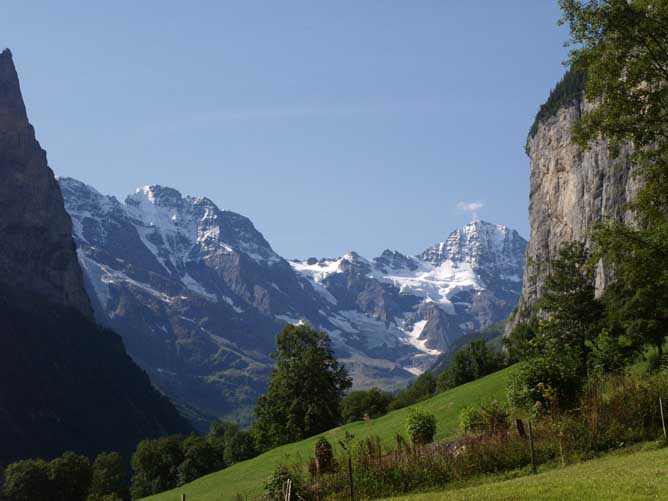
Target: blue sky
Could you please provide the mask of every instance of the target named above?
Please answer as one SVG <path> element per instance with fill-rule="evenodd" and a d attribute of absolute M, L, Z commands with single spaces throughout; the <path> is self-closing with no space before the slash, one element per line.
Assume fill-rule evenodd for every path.
<path fill-rule="evenodd" d="M 209 197 L 221 207 L 248 215 L 277 251 L 287 257 L 336 256 L 353 249 L 371 258 L 387 247 L 416 254 L 471 218 L 461 203 L 480 202 L 479 218 L 515 227 L 527 238 L 529 166 L 523 147 L 534 114 L 564 70 L 566 29 L 556 25 L 560 14 L 556 0 L 380 1 L 371 0 L 311 1 L 131 1 L 97 2 L 4 0 L 0 20 L 0 45 L 12 48 L 30 117 L 55 173 L 88 182 L 102 192 L 122 198 L 140 185 L 159 184 L 178 188 L 182 193 Z"/>

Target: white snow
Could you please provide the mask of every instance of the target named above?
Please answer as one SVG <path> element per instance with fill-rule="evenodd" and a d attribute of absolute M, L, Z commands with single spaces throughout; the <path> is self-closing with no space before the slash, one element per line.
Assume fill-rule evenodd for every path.
<path fill-rule="evenodd" d="M 416 376 L 419 376 L 424 373 L 424 370 L 416 367 L 404 367 L 404 370 L 408 371 L 410 373 Z"/>
<path fill-rule="evenodd" d="M 276 318 L 285 322 L 289 324 L 298 325 L 300 325 L 304 323 L 303 319 L 298 319 L 289 315 L 283 314 L 281 315 L 275 315 L 275 319 Z"/>
<path fill-rule="evenodd" d="M 231 306 L 238 313 L 243 313 L 244 309 L 236 305 L 234 301 L 230 297 L 226 296 L 222 296 L 221 298 Z"/>
<path fill-rule="evenodd" d="M 306 261 L 289 261 L 289 264 L 297 271 L 317 284 L 321 283 L 329 275 L 339 272 L 339 267 L 344 258 L 343 257 L 335 260 L 322 260 L 310 266 Z"/>
<path fill-rule="evenodd" d="M 181 282 L 188 288 L 196 293 L 205 297 L 211 301 L 216 302 L 218 299 L 216 295 L 211 293 L 207 291 L 205 287 L 194 279 L 186 272 L 185 275 L 181 278 Z"/>
<path fill-rule="evenodd" d="M 412 330 L 410 332 L 406 331 L 403 331 L 407 333 L 406 341 L 410 344 L 414 346 L 420 351 L 429 355 L 437 356 L 441 354 L 441 351 L 433 349 L 429 349 L 426 345 L 427 339 L 421 339 L 422 332 L 427 323 L 427 320 L 421 320 L 414 323 Z"/>

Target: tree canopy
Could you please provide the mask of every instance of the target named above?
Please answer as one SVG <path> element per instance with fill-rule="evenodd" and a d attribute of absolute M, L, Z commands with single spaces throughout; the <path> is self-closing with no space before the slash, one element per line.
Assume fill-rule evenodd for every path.
<path fill-rule="evenodd" d="M 606 139 L 613 155 L 623 147 L 630 148 L 641 184 L 640 190 L 629 206 L 635 216 L 633 224 L 616 221 L 605 221 L 598 225 L 594 235 L 596 260 L 601 260 L 611 270 L 614 281 L 606 295 L 609 311 L 627 335 L 636 342 L 655 344 L 661 354 L 668 329 L 668 0 L 561 0 L 564 22 L 569 24 L 571 45 L 570 60 L 573 67 L 588 74 L 585 97 L 593 104 L 574 127 L 574 137 L 584 149 L 601 140 Z"/>
<path fill-rule="evenodd" d="M 346 390 L 351 387 L 352 382 L 344 366 L 338 363 L 333 353 L 328 335 L 314 329 L 308 325 L 300 325 L 287 325 L 277 337 L 277 349 L 273 356 L 276 361 L 276 366 L 271 375 L 267 393 L 258 400 L 254 413 L 255 419 L 252 430 L 259 448 L 266 449 L 302 439 L 323 432 L 341 423 L 340 404 Z"/>

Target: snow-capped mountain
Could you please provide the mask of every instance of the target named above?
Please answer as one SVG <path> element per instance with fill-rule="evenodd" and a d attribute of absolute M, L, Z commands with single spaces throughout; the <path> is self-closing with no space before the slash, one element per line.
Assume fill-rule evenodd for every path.
<path fill-rule="evenodd" d="M 518 300 L 526 243 L 514 230 L 478 221 L 452 233 L 447 240 L 414 257 L 387 250 L 371 261 L 351 252 L 337 259 L 286 260 L 276 253 L 247 217 L 221 209 L 207 198 L 184 197 L 174 189 L 158 186 L 142 187 L 121 202 L 71 178 L 59 179 L 66 207 L 72 219 L 79 260 L 85 273 L 86 284 L 97 318 L 123 336 L 130 355 L 148 372 L 155 384 L 176 401 L 193 419 L 226 416 L 244 421 L 257 396 L 265 390 L 276 335 L 284 324 L 305 321 L 330 333 L 338 357 L 348 365 L 357 387 L 397 387 L 426 369 L 456 338 L 508 315 Z"/>
<path fill-rule="evenodd" d="M 481 221 L 475 221 L 451 233 L 447 240 L 434 245 L 417 256 L 406 256 L 396 251 L 386 250 L 377 258 L 368 260 L 353 252 L 336 259 L 290 261 L 293 268 L 311 281 L 314 288 L 341 308 L 354 311 L 384 322 L 387 329 L 395 328 L 404 334 L 399 338 L 419 351 L 403 368 L 418 375 L 433 362 L 433 357 L 443 353 L 454 340 L 467 333 L 503 319 L 511 312 L 517 301 L 524 264 L 524 251 L 527 243 L 517 232 L 506 227 Z M 354 332 L 348 327 L 339 325 L 344 332 Z"/>

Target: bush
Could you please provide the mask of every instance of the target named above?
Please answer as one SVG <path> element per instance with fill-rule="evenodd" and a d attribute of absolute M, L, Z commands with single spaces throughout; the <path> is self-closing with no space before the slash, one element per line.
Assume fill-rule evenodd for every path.
<path fill-rule="evenodd" d="M 333 449 L 331 445 L 324 437 L 320 437 L 315 444 L 315 458 L 316 470 L 319 474 L 332 472 L 334 468 L 334 460 Z"/>
<path fill-rule="evenodd" d="M 417 445 L 424 445 L 432 442 L 436 432 L 436 420 L 434 415 L 420 409 L 415 408 L 410 410 L 406 423 L 406 430 L 412 442 Z"/>
<path fill-rule="evenodd" d="M 493 434 L 507 431 L 510 427 L 508 410 L 496 400 L 485 403 L 478 407 L 470 406 L 464 407 L 460 413 L 460 424 L 461 428 L 464 433 L 486 433 Z"/>
<path fill-rule="evenodd" d="M 285 501 L 287 497 L 286 487 L 289 479 L 291 482 L 290 496 L 289 501 L 304 499 L 304 496 L 301 495 L 301 483 L 298 475 L 285 465 L 279 465 L 265 484 L 264 489 L 264 498 L 271 501 Z"/>

